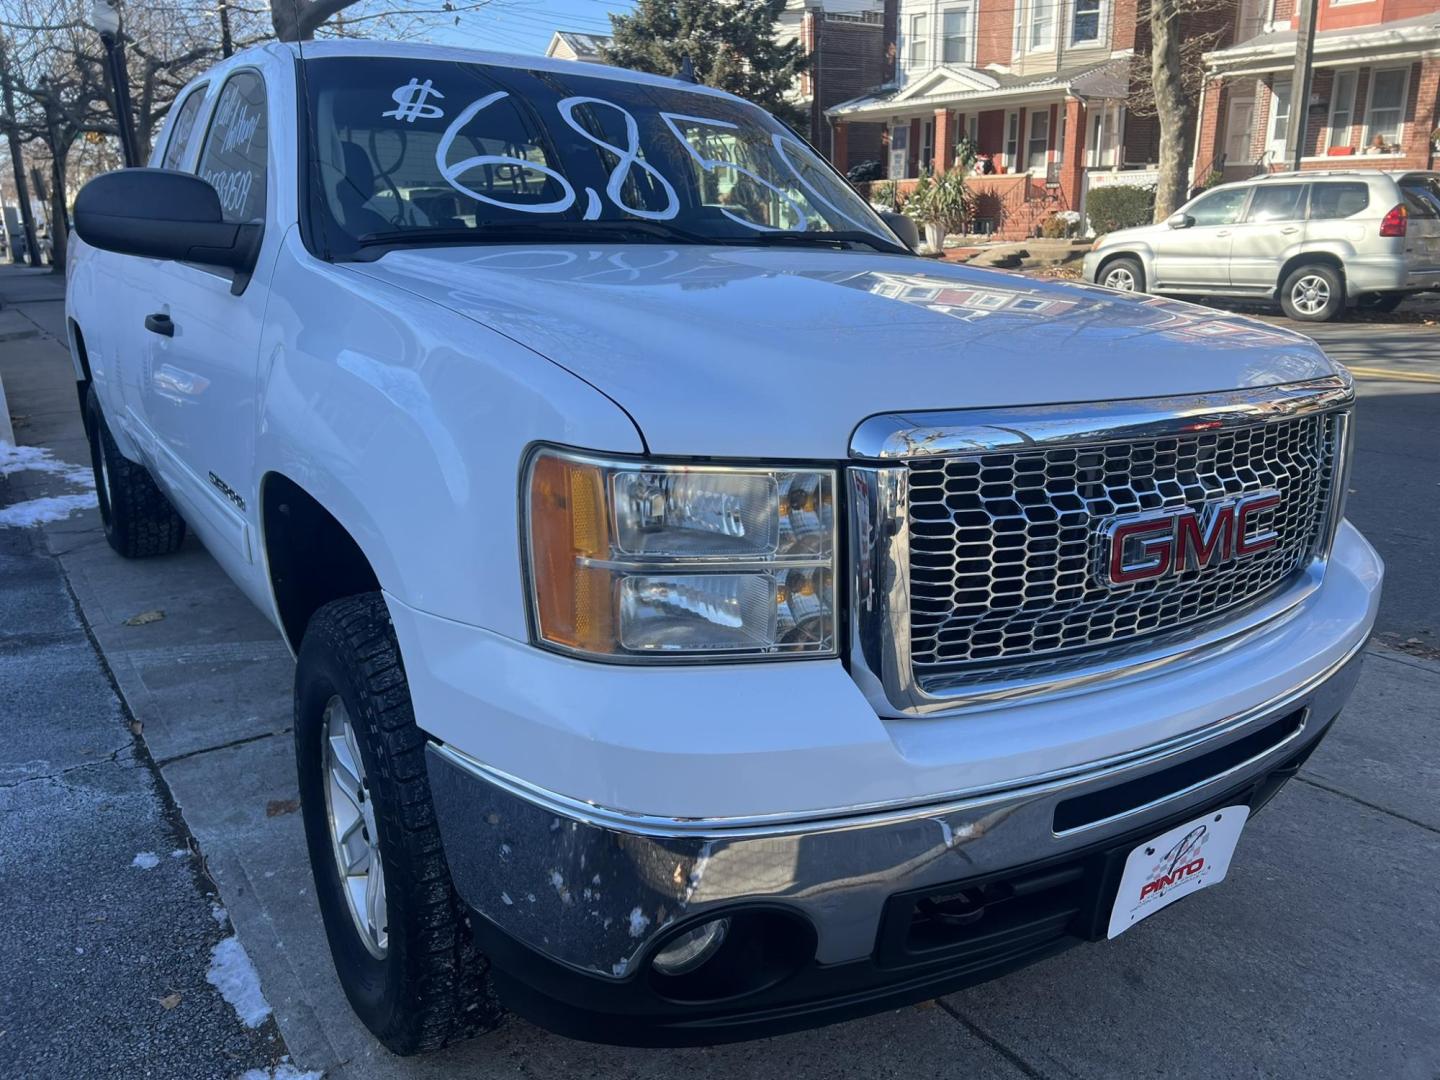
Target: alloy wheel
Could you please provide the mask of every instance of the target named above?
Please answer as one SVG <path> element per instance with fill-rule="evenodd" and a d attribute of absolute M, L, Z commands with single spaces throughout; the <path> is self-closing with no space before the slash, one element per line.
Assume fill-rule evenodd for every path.
<path fill-rule="evenodd" d="M 356 930 L 368 951 L 377 958 L 384 958 L 388 949 L 388 919 L 383 868 L 379 848 L 374 806 L 351 720 L 343 700 L 337 694 L 328 700 L 323 713 L 322 733 L 326 774 L 325 785 L 327 818 L 342 890 Z"/>
<path fill-rule="evenodd" d="M 1319 275 L 1305 275 L 1295 282 L 1291 291 L 1291 302 L 1295 309 L 1307 315 L 1318 315 L 1328 306 L 1331 296 L 1329 283 Z"/>
<path fill-rule="evenodd" d="M 1106 287 L 1120 291 L 1136 291 L 1136 281 L 1132 272 L 1124 266 L 1110 269 L 1106 274 L 1102 283 Z"/>

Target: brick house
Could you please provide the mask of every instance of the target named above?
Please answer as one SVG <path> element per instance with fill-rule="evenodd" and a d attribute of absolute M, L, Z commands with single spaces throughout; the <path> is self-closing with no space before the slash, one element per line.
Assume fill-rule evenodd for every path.
<path fill-rule="evenodd" d="M 1430 169 L 1437 158 L 1433 136 L 1440 127 L 1440 4 L 1434 0 L 1318 0 L 1312 88 L 1307 108 L 1302 168 Z M 1286 158 L 1286 132 L 1292 107 L 1291 79 L 1297 40 L 1295 0 L 1244 0 L 1233 45 L 1205 55 L 1209 77 L 1202 92 L 1193 165 L 1197 183 L 1217 172 L 1227 180 L 1291 168 Z"/>
<path fill-rule="evenodd" d="M 886 64 L 882 28 L 883 0 L 788 0 L 774 28 L 777 42 L 799 41 L 810 60 L 809 70 L 793 86 L 789 96 L 807 117 L 809 138 L 823 154 L 831 154 L 831 130 L 824 118 L 824 109 L 853 97 L 884 80 Z M 603 63 L 602 48 L 610 43 L 610 36 L 568 31 L 555 31 L 545 53 L 547 57 Z M 856 152 L 874 157 L 881 153 L 882 126 L 861 124 L 851 130 L 851 144 Z"/>
<path fill-rule="evenodd" d="M 997 175 L 972 178 L 971 186 L 978 194 L 977 225 L 1002 237 L 1025 237 L 1057 209 L 1081 210 L 1092 174 L 1145 166 L 1156 158 L 1156 133 L 1153 122 L 1129 115 L 1130 63 L 1144 28 L 1137 27 L 1136 0 L 888 0 L 886 16 L 894 19 L 893 73 L 889 83 L 825 111 L 834 129 L 834 161 L 843 169 L 860 160 L 848 145 L 848 128 L 858 122 L 882 122 L 886 128 L 885 174 L 905 186 L 923 170 L 940 173 L 952 166 L 954 144 L 964 133 L 993 164 Z"/>
<path fill-rule="evenodd" d="M 798 81 L 790 96 L 805 113 L 810 141 L 827 157 L 833 153 L 832 130 L 825 118 L 825 110 L 858 95 L 886 79 L 882 0 L 788 0 L 776 29 L 777 41 L 798 40 L 811 62 L 808 70 Z M 883 127 L 878 124 L 856 124 L 848 132 L 850 150 L 856 161 L 879 157 L 882 151 Z"/>

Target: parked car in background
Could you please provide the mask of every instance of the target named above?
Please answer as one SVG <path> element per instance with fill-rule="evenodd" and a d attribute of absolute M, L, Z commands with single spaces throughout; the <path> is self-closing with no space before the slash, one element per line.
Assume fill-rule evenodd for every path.
<path fill-rule="evenodd" d="M 1440 173 L 1345 170 L 1271 174 L 1210 189 L 1189 202 L 1163 223 L 1112 232 L 1099 238 L 1084 260 L 1084 279 L 1115 289 L 1173 295 L 1277 299 L 1289 318 L 1313 323 L 1338 318 L 1348 306 L 1390 311 L 1412 293 L 1440 287 Z"/>
<path fill-rule="evenodd" d="M 1304 336 L 1169 301 L 919 259 L 806 144 L 762 110 L 712 87 L 589 64 L 376 41 L 253 48 L 222 63 L 181 92 L 151 165 L 97 177 L 78 195 L 66 317 L 107 540 L 124 557 L 164 556 L 192 530 L 294 649 L 297 782 L 318 899 L 338 977 L 357 1015 L 396 1053 L 423 1051 L 495 1026 L 502 1005 L 562 1033 L 617 1043 L 704 1043 L 777 1033 L 929 999 L 1085 942 L 1107 939 L 1225 875 L 1245 825 L 1314 751 L 1351 693 L 1380 598 L 1382 562 L 1343 514 L 1354 390 L 1346 373 Z M 1222 914 L 1201 943 L 1190 930 L 1175 950 L 1248 948 Z"/>

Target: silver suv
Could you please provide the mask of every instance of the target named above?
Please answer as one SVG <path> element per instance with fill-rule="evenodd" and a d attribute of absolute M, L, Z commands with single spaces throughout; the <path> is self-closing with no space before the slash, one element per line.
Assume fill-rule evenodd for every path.
<path fill-rule="evenodd" d="M 1116 231 L 1099 238 L 1084 260 L 1084 279 L 1115 289 L 1181 295 L 1278 298 L 1287 316 L 1304 322 L 1336 319 L 1348 304 L 1381 311 L 1393 310 L 1407 294 L 1440 287 L 1440 173 L 1346 170 L 1272 174 L 1207 190 L 1160 224 Z"/>

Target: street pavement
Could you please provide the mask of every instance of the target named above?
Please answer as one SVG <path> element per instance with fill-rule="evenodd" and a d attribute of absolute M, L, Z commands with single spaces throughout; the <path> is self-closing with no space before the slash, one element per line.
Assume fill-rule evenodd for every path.
<path fill-rule="evenodd" d="M 248 1028 L 207 978 L 211 950 L 232 933 L 199 854 L 91 640 L 61 568 L 39 530 L 0 528 L 0 775 L 0 1076 L 34 1078 L 167 1077 L 226 1080 L 248 1070 L 273 1068 L 285 1052 L 273 1020 Z M 3 475 L 14 459 L 0 447 L 0 508 L 33 505 L 34 500 L 86 493 L 54 460 Z M 17 360 L 35 341 L 35 327 L 0 310 L 0 351 Z M 28 361 L 48 365 L 56 350 L 48 340 Z M 40 416 L 31 416 L 30 434 L 47 430 Z M 32 408 L 45 402 L 26 393 Z"/>
<path fill-rule="evenodd" d="M 1322 327 L 1315 335 L 1341 359 L 1382 373 L 1360 378 L 1360 442 L 1349 512 L 1388 558 L 1390 574 L 1380 630 L 1396 647 L 1372 645 L 1356 696 L 1334 732 L 1301 775 L 1248 827 L 1229 879 L 1105 945 L 1085 946 L 1000 980 L 927 1004 L 821 1030 L 735 1046 L 667 1051 L 618 1049 L 567 1041 L 515 1020 L 488 1038 L 420 1059 L 396 1059 L 377 1047 L 351 1015 L 333 975 L 313 898 L 298 814 L 289 734 L 291 661 L 278 636 L 194 543 L 167 559 L 124 563 L 105 544 L 93 510 L 25 532 L 64 578 L 156 766 L 255 966 L 295 1063 L 333 1078 L 410 1077 L 900 1077 L 1318 1076 L 1435 1079 L 1440 1075 L 1440 761 L 1440 654 L 1435 653 L 1436 621 L 1436 430 L 1440 415 L 1440 329 L 1413 324 Z M 0 370 L 20 442 L 48 446 L 65 462 L 85 460 L 67 354 L 44 334 L 7 340 L 5 317 L 18 314 L 52 335 L 63 326 L 54 288 L 22 271 L 0 269 Z M 2 1020 L 35 1046 L 62 1040 L 93 1013 L 60 998 L 45 1013 Z M 0 887 L 42 927 L 52 902 L 45 882 L 16 867 L 0 846 Z M 33 720 L 60 740 L 104 711 L 74 703 L 37 707 Z M 23 1076 L 99 1075 L 85 1071 L 23 1067 Z M 13 1070 L 10 1036 L 0 1036 L 0 1069 Z M 161 1063 L 149 1076 L 199 1076 Z M 208 950 L 194 947 L 191 970 L 204 970 Z M 10 973 L 24 962 L 0 951 Z"/>

